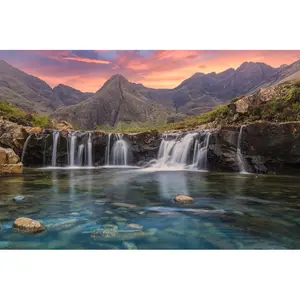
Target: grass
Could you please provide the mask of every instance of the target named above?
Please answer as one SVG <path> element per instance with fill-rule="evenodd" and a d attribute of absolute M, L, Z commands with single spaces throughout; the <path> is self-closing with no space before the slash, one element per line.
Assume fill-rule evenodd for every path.
<path fill-rule="evenodd" d="M 2 102 L 0 102 L 0 116 L 12 117 L 17 119 L 21 119 L 25 120 L 29 122 L 35 127 L 50 128 L 51 126 L 51 120 L 48 116 L 40 115 L 33 113 L 27 113 L 16 107 L 8 103 Z"/>

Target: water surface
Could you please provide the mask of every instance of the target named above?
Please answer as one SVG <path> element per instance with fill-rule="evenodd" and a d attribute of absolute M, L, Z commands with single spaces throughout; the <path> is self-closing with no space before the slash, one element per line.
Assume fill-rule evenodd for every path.
<path fill-rule="evenodd" d="M 14 177 L 0 177 L 0 248 L 5 249 L 300 249 L 300 192 L 299 177 L 295 176 L 264 175 L 179 171 L 165 171 L 154 169 L 94 168 L 48 169 L 26 169 L 23 175 Z M 12 224 L 15 219 L 23 216 L 39 220 L 47 226 L 47 230 L 41 234 L 33 235 L 24 234 L 12 229 Z M 188 194 L 197 201 L 192 205 L 175 205 L 172 200 L 176 194 Z M 17 195 L 25 195 L 25 201 L 16 203 L 12 198 Z"/>

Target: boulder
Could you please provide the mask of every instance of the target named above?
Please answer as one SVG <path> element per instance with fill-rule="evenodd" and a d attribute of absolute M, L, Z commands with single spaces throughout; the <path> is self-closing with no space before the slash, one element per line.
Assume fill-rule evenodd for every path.
<path fill-rule="evenodd" d="M 19 163 L 15 164 L 4 164 L 0 165 L 0 174 L 21 174 L 23 171 L 23 165 L 22 163 Z"/>
<path fill-rule="evenodd" d="M 13 149 L 8 148 L 4 148 L 0 147 L 0 164 L 17 164 L 20 160 L 19 156 L 13 151 Z"/>
<path fill-rule="evenodd" d="M 0 145 L 6 147 L 11 148 L 16 152 L 18 153 L 22 151 L 23 146 L 28 136 L 31 129 L 31 127 L 23 126 L 4 119 L 0 117 Z"/>
<path fill-rule="evenodd" d="M 57 120 L 53 119 L 51 122 L 52 127 L 53 129 L 62 130 L 69 130 L 67 131 L 73 130 L 73 128 L 72 124 L 66 121 L 62 120 Z"/>
<path fill-rule="evenodd" d="M 177 195 L 174 199 L 174 200 L 176 203 L 187 204 L 191 204 L 195 203 L 195 201 L 192 197 L 185 195 Z"/>
<path fill-rule="evenodd" d="M 23 217 L 16 219 L 13 224 L 13 228 L 17 229 L 22 232 L 31 233 L 38 233 L 43 231 L 47 228 L 44 225 L 37 221 L 29 218 Z"/>
<path fill-rule="evenodd" d="M 12 149 L 0 147 L 0 174 L 17 174 L 22 173 L 23 169 L 23 164 L 18 162 L 20 162 L 20 160 L 19 156 L 15 154 L 15 153 Z"/>

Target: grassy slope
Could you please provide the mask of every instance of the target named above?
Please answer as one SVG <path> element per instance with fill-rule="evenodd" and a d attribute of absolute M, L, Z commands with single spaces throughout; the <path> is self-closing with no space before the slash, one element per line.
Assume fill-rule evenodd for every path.
<path fill-rule="evenodd" d="M 50 118 L 47 116 L 42 116 L 42 115 L 26 113 L 18 108 L 17 108 L 10 104 L 4 102 L 0 102 L 0 116 L 4 116 L 9 118 L 22 119 L 31 123 L 33 126 L 45 128 L 50 126 L 51 122 Z"/>
<path fill-rule="evenodd" d="M 242 96 L 232 100 L 229 104 L 220 106 L 206 113 L 186 119 L 182 121 L 173 123 L 166 123 L 163 121 L 158 125 L 154 125 L 150 122 L 146 123 L 118 123 L 116 127 L 100 126 L 97 129 L 109 132 L 116 132 L 131 133 L 155 130 L 162 132 L 170 130 L 189 130 L 194 129 L 201 125 L 213 122 L 214 126 L 227 125 L 236 125 L 249 123 L 262 120 L 264 121 L 277 122 L 300 121 L 300 80 L 292 82 L 287 82 L 280 84 L 274 88 L 270 99 L 266 99 L 266 95 L 259 92 L 249 97 L 251 101 L 256 104 L 250 105 L 246 113 L 237 113 L 235 103 L 239 100 L 244 98 Z M 0 102 L 0 114 L 9 117 L 22 118 L 30 122 L 33 126 L 46 127 L 50 128 L 50 119 L 46 116 L 42 116 L 34 114 L 28 114 L 9 104 Z"/>

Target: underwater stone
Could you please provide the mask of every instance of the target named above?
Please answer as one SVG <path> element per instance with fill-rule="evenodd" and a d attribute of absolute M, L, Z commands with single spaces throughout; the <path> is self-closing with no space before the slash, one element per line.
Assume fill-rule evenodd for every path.
<path fill-rule="evenodd" d="M 175 202 L 185 204 L 191 204 L 195 203 L 195 201 L 192 197 L 185 195 L 177 195 L 174 199 Z"/>
<path fill-rule="evenodd" d="M 122 203 L 116 202 L 114 203 L 112 203 L 112 205 L 121 207 L 132 208 L 136 208 L 136 205 L 126 203 Z"/>
<path fill-rule="evenodd" d="M 25 200 L 25 196 L 21 195 L 16 195 L 18 196 L 13 197 L 13 200 L 16 202 L 21 202 Z"/>
<path fill-rule="evenodd" d="M 127 226 L 128 228 L 141 229 L 144 227 L 138 224 L 130 223 L 132 224 L 128 224 Z"/>
<path fill-rule="evenodd" d="M 129 242 L 123 242 L 123 245 L 126 249 L 131 250 L 137 250 L 137 246 L 133 243 Z"/>

